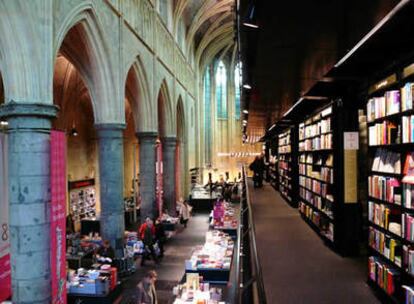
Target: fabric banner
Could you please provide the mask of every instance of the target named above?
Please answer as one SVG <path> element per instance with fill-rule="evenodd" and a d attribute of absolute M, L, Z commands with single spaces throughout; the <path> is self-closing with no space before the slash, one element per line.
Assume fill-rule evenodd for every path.
<path fill-rule="evenodd" d="M 51 188 L 51 273 L 52 295 L 52 304 L 66 304 L 66 229 L 66 195 L 67 191 L 66 172 L 66 137 L 64 132 L 56 131 L 52 131 L 51 134 L 50 164 Z"/>
<path fill-rule="evenodd" d="M 0 302 L 8 299 L 11 295 L 11 274 L 10 259 L 9 228 L 8 220 L 9 216 L 8 188 L 7 157 L 7 138 L 6 134 L 0 132 Z"/>

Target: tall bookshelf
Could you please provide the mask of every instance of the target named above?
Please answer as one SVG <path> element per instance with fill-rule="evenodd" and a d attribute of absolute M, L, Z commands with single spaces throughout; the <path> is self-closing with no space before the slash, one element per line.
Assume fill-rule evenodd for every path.
<path fill-rule="evenodd" d="M 373 288 L 381 292 L 389 302 L 400 303 L 406 302 L 406 297 L 414 297 L 414 169 L 414 111 L 413 107 L 414 85 L 414 64 L 382 80 L 370 88 L 366 105 L 367 114 L 369 162 L 368 191 L 368 222 L 369 226 L 368 245 L 369 254 L 368 263 L 369 268 L 368 281 Z"/>
<path fill-rule="evenodd" d="M 296 181 L 297 171 L 297 166 L 295 161 L 296 153 L 296 147 L 295 143 L 296 135 L 296 128 L 293 126 L 286 129 L 278 134 L 278 181 L 279 191 L 283 198 L 293 207 L 297 207 L 297 185 Z"/>
<path fill-rule="evenodd" d="M 335 250 L 344 255 L 353 255 L 358 251 L 357 228 L 361 216 L 356 195 L 357 161 L 356 163 L 357 148 L 348 151 L 343 140 L 348 131 L 352 131 L 356 123 L 357 116 L 355 111 L 355 121 L 352 117 L 352 112 L 345 108 L 340 98 L 319 109 L 299 124 L 298 150 L 299 210 L 303 219 L 314 229 L 323 240 Z"/>
<path fill-rule="evenodd" d="M 279 190 L 278 163 L 278 137 L 276 136 L 269 141 L 269 161 L 268 159 L 269 165 L 268 169 L 269 171 L 269 181 L 272 186 L 275 190 Z"/>

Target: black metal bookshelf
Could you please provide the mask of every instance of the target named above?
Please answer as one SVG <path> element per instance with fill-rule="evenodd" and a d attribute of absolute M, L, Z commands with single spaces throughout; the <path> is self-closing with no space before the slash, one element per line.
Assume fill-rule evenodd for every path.
<path fill-rule="evenodd" d="M 298 191 L 297 186 L 297 181 L 296 177 L 297 175 L 296 152 L 297 154 L 296 135 L 296 126 L 292 126 L 285 129 L 277 135 L 278 145 L 278 176 L 278 189 L 282 197 L 293 207 L 297 208 L 297 195 Z"/>
<path fill-rule="evenodd" d="M 355 255 L 358 251 L 358 225 L 360 221 L 360 213 L 357 199 L 350 201 L 345 201 L 345 184 L 344 169 L 346 165 L 344 153 L 344 131 L 353 131 L 356 118 L 356 112 L 353 119 L 352 111 L 344 107 L 342 99 L 337 99 L 320 108 L 307 117 L 299 124 L 298 135 L 298 153 L 299 207 L 299 211 L 305 220 L 331 248 L 343 255 Z"/>
<path fill-rule="evenodd" d="M 367 107 L 367 128 L 373 128 L 378 124 L 384 124 L 390 121 L 398 131 L 391 137 L 388 128 L 384 129 L 386 133 L 382 139 L 382 144 L 373 143 L 369 140 L 368 152 L 369 156 L 369 182 L 371 182 L 368 200 L 369 216 L 368 215 L 369 231 L 368 245 L 369 251 L 369 261 L 375 260 L 377 266 L 374 270 L 378 272 L 383 268 L 391 269 L 394 275 L 391 279 L 393 288 L 387 290 L 381 281 L 369 279 L 370 285 L 375 290 L 382 289 L 382 294 L 388 301 L 396 303 L 404 303 L 406 296 L 403 286 L 414 287 L 414 239 L 408 235 L 410 229 L 405 217 L 414 215 L 414 208 L 406 206 L 407 196 L 405 192 L 403 179 L 405 175 L 404 169 L 407 155 L 414 152 L 414 144 L 411 139 L 408 143 L 403 140 L 404 133 L 408 132 L 403 126 L 403 117 L 409 117 L 414 114 L 414 108 L 411 101 L 411 108 L 407 109 L 401 105 L 406 102 L 406 96 L 402 99 L 404 84 L 414 82 L 414 64 L 402 69 L 371 86 L 367 95 L 367 103 L 376 97 L 378 102 L 389 91 L 399 92 L 397 100 L 385 99 L 385 111 L 379 111 L 382 116 L 374 113 L 374 117 L 370 117 Z M 398 156 L 398 165 L 394 163 L 391 172 L 386 172 L 377 166 L 385 166 L 391 152 Z M 388 109 L 393 101 L 398 101 L 398 112 L 387 115 Z M 374 235 L 377 235 L 375 241 L 379 243 L 380 250 L 374 248 Z M 374 132 L 368 132 L 368 136 L 379 135 Z M 414 91 L 409 91 L 409 95 L 412 100 Z M 377 197 L 378 192 L 383 197 Z M 384 219 L 382 223 L 379 219 Z"/>

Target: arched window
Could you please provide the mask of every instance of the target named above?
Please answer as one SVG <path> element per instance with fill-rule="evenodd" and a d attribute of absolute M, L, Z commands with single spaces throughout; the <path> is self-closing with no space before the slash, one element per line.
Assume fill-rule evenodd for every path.
<path fill-rule="evenodd" d="M 204 89 L 203 87 L 204 93 L 204 129 L 205 145 L 204 150 L 205 148 L 205 163 L 210 165 L 211 161 L 211 154 L 212 138 L 212 134 L 211 129 L 212 129 L 211 106 L 211 82 L 210 67 L 207 67 L 204 77 Z"/>
<path fill-rule="evenodd" d="M 216 75 L 215 73 L 216 91 L 216 96 L 217 114 L 218 118 L 225 119 L 227 118 L 227 82 L 226 69 L 224 64 L 221 60 L 217 66 Z"/>
<path fill-rule="evenodd" d="M 240 93 L 241 73 L 241 64 L 239 63 L 236 65 L 234 78 L 235 82 L 235 117 L 236 119 L 240 119 L 241 111 L 241 104 L 240 97 L 241 99 Z"/>

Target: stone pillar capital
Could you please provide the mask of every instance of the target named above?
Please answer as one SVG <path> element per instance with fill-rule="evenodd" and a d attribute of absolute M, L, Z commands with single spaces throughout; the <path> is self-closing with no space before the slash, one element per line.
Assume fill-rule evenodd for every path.
<path fill-rule="evenodd" d="M 59 107 L 50 104 L 34 103 L 19 103 L 12 101 L 11 102 L 4 104 L 0 106 L 0 118 L 9 121 L 9 129 L 51 129 L 51 120 L 56 117 L 59 110 Z"/>
<path fill-rule="evenodd" d="M 161 143 L 162 142 L 164 146 L 170 146 L 174 145 L 174 147 L 177 143 L 177 138 L 174 136 L 170 136 L 166 137 L 162 137 L 161 139 Z"/>
<path fill-rule="evenodd" d="M 142 140 L 153 140 L 155 141 L 158 137 L 158 133 L 156 132 L 152 132 L 148 131 L 150 132 L 137 132 L 136 134 L 137 138 L 141 141 Z"/>
<path fill-rule="evenodd" d="M 98 137 L 111 138 L 119 138 L 123 136 L 123 134 L 122 133 L 126 126 L 125 124 L 117 123 L 98 123 L 100 124 L 95 124 L 95 129 L 97 130 L 98 136 Z"/>

